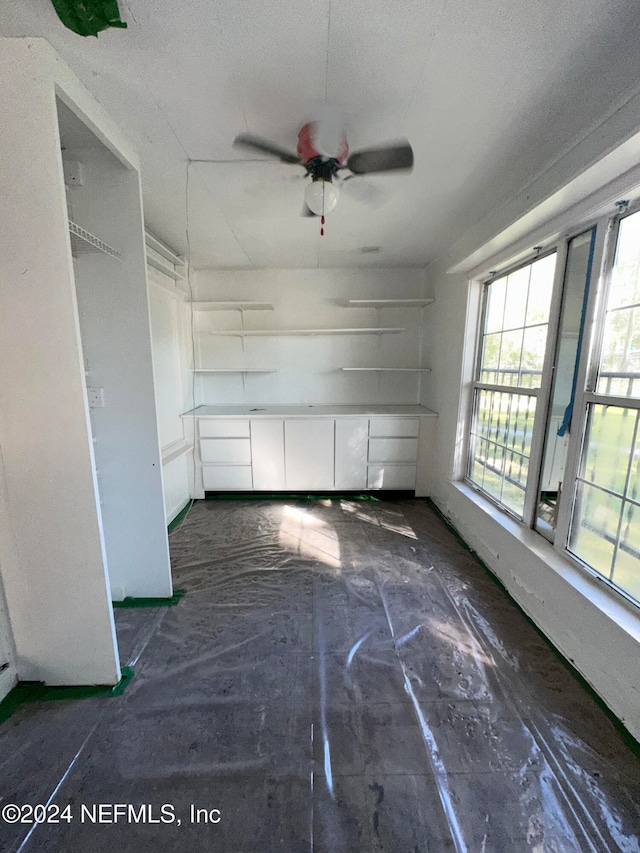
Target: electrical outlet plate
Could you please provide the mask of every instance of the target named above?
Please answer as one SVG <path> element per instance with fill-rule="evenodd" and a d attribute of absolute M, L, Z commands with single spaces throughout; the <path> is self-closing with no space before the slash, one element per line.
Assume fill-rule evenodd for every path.
<path fill-rule="evenodd" d="M 84 184 L 84 167 L 82 163 L 78 161 L 64 161 L 63 164 L 64 179 L 66 187 L 82 187 Z"/>
<path fill-rule="evenodd" d="M 90 408 L 101 408 L 105 406 L 104 399 L 104 388 L 87 388 L 88 402 Z"/>

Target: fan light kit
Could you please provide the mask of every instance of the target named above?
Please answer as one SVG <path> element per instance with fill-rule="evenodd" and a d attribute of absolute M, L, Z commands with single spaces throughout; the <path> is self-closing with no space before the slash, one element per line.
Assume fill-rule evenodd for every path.
<path fill-rule="evenodd" d="M 305 188 L 303 216 L 321 216 L 320 235 L 324 235 L 325 216 L 334 211 L 339 199 L 339 189 L 334 180 L 343 169 L 352 172 L 345 180 L 363 174 L 411 169 L 413 165 L 413 150 L 407 141 L 381 147 L 363 150 L 349 155 L 349 148 L 344 131 L 332 132 L 319 122 L 310 122 L 302 127 L 298 135 L 298 142 L 296 154 L 260 137 L 249 134 L 240 134 L 234 141 L 234 145 L 250 148 L 276 157 L 285 163 L 303 166 L 312 181 Z"/>

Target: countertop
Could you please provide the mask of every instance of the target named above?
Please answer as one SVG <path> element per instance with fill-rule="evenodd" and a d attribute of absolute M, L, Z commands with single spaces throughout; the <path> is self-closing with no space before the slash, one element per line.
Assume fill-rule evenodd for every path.
<path fill-rule="evenodd" d="M 437 417 L 437 413 L 425 407 L 418 405 L 382 405 L 371 404 L 367 405 L 346 405 L 266 406 L 200 406 L 183 414 L 182 417 L 205 417 L 212 418 L 235 417 L 268 418 L 281 417 L 349 417 L 407 416 Z"/>

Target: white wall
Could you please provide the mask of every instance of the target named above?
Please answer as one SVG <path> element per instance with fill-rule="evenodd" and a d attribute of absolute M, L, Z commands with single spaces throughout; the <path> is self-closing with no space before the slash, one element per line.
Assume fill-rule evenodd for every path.
<path fill-rule="evenodd" d="M 425 279 L 424 270 L 402 269 L 334 269 L 199 271 L 194 279 L 195 298 L 199 300 L 249 300 L 273 303 L 274 311 L 248 311 L 244 313 L 245 328 L 293 329 L 297 328 L 402 327 L 406 332 L 386 335 L 246 338 L 244 344 L 240 338 L 207 336 L 206 329 L 240 329 L 242 319 L 238 311 L 196 313 L 196 352 L 201 367 L 275 368 L 277 373 L 252 376 L 232 376 L 198 377 L 198 404 L 299 404 L 418 403 L 422 374 L 402 374 L 343 373 L 339 368 L 345 366 L 421 366 L 423 309 L 409 308 L 346 308 L 341 306 L 347 299 L 424 297 Z"/>
<path fill-rule="evenodd" d="M 578 198 L 590 199 L 599 170 L 593 166 L 595 145 L 602 156 L 613 149 L 620 139 L 628 138 L 631 128 L 638 129 L 638 113 L 632 101 L 626 110 L 600 125 L 598 132 L 573 145 L 540 179 L 499 209 L 491 208 L 491 198 L 485 201 L 485 212 L 478 211 L 478 224 L 469 232 L 452 234 L 452 245 L 426 270 L 437 300 L 426 322 L 425 350 L 432 362 L 433 374 L 424 382 L 422 403 L 439 412 L 431 494 L 435 502 L 498 577 L 516 601 L 584 677 L 636 737 L 640 737 L 640 647 L 640 618 L 636 609 L 620 602 L 618 597 L 563 561 L 540 536 L 505 518 L 501 511 L 473 500 L 471 490 L 462 488 L 452 480 L 466 425 L 459 421 L 462 400 L 468 394 L 474 355 L 474 323 L 467 324 L 467 315 L 477 316 L 479 288 L 470 287 L 466 273 L 447 274 L 447 270 L 467 256 L 490 258 L 491 252 L 503 251 L 509 240 L 511 223 L 526 215 L 537 228 L 536 239 L 524 239 L 522 224 L 512 229 L 512 240 L 519 239 L 518 250 L 536 245 L 545 230 L 539 226 L 541 215 L 552 221 L 573 205 L 587 204 Z M 578 176 L 586 175 L 590 166 L 589 182 L 568 183 Z M 601 174 L 611 180 L 612 174 L 602 165 Z M 485 243 L 490 245 L 488 252 L 474 252 Z M 538 205 L 543 213 L 535 213 Z"/>
<path fill-rule="evenodd" d="M 191 353 L 188 307 L 184 295 L 175 286 L 172 280 L 152 267 L 148 267 L 150 310 L 156 406 L 163 463 L 163 483 L 166 524 L 170 523 L 189 501 L 188 465 L 192 465 L 192 453 L 184 452 L 185 448 L 182 413 L 194 407 L 193 396 L 193 375 L 189 369 Z"/>
<path fill-rule="evenodd" d="M 59 107 L 66 127 L 64 159 L 84 164 L 84 185 L 69 189 L 68 197 L 74 220 L 121 252 L 121 262 L 101 253 L 81 253 L 75 262 L 80 327 L 88 387 L 103 390 L 104 406 L 90 409 L 106 549 L 113 600 L 127 597 L 170 597 L 172 588 L 162 489 L 162 471 L 154 392 L 144 236 L 138 171 L 126 168 L 96 138 L 76 127 L 65 106 Z"/>
<path fill-rule="evenodd" d="M 0 111 L 4 118 L 0 125 L 0 217 L 3 223 L 0 235 L 0 431 L 7 513 L 0 534 L 0 567 L 17 651 L 17 674 L 21 680 L 43 680 L 51 684 L 115 683 L 120 676 L 96 488 L 68 229 L 53 84 L 72 87 L 82 96 L 83 90 L 43 40 L 2 40 L 0 54 Z"/>

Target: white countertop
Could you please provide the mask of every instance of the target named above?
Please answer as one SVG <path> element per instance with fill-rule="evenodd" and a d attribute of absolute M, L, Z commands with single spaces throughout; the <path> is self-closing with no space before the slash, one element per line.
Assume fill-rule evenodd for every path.
<path fill-rule="evenodd" d="M 436 417 L 437 413 L 425 407 L 418 405 L 382 405 L 371 404 L 367 405 L 342 405 L 272 406 L 268 405 L 262 406 L 200 406 L 183 414 L 182 417 L 202 417 L 213 418 L 236 417 L 266 418 L 279 417 L 336 417 L 407 416 Z"/>

